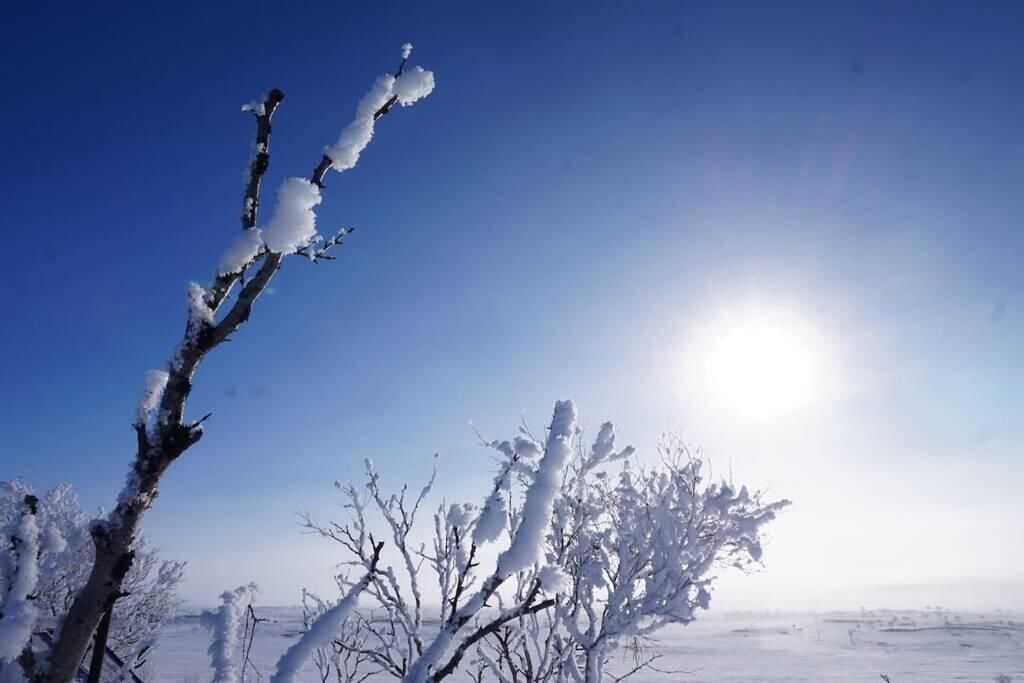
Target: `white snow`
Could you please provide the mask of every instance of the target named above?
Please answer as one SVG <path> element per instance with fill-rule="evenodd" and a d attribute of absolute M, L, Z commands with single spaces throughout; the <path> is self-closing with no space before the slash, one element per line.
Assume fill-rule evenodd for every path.
<path fill-rule="evenodd" d="M 527 568 L 542 559 L 544 547 L 543 538 L 551 519 L 553 502 L 560 489 L 563 468 L 572 453 L 570 443 L 574 433 L 576 421 L 576 407 L 572 400 L 557 401 L 543 457 L 538 465 L 535 479 L 526 492 L 522 510 L 522 519 L 509 548 L 498 557 L 498 576 L 507 576 Z"/>
<path fill-rule="evenodd" d="M 39 616 L 39 610 L 32 596 L 38 580 L 39 540 L 39 529 L 36 516 L 25 511 L 16 524 L 4 531 L 4 545 L 11 545 L 10 538 L 18 538 L 17 548 L 4 548 L 4 552 L 12 553 L 16 561 L 13 565 L 13 579 L 7 587 L 7 595 L 0 600 L 0 649 L 0 664 L 16 659 L 29 641 Z"/>
<path fill-rule="evenodd" d="M 593 467 L 608 462 L 625 459 L 633 455 L 635 449 L 630 445 L 618 453 L 614 452 L 616 439 L 614 423 L 605 421 L 601 426 L 597 437 L 591 449 L 588 467 Z"/>
<path fill-rule="evenodd" d="M 451 505 L 447 514 L 447 520 L 450 525 L 456 528 L 463 528 L 467 526 L 472 518 L 473 506 L 456 503 Z"/>
<path fill-rule="evenodd" d="M 342 624 L 356 606 L 359 594 L 364 590 L 371 580 L 371 576 L 368 572 L 336 605 L 319 616 L 291 647 L 278 660 L 275 672 L 271 677 L 270 683 L 290 683 L 295 680 L 297 675 L 307 663 L 312 652 L 337 636 Z"/>
<path fill-rule="evenodd" d="M 687 626 L 668 626 L 651 642 L 640 641 L 640 653 L 627 642 L 609 661 L 609 672 L 618 676 L 632 669 L 635 655 L 660 656 L 654 665 L 663 672 L 647 670 L 626 679 L 638 683 L 833 683 L 881 683 L 879 673 L 888 673 L 894 683 L 948 683 L 952 681 L 991 683 L 1002 672 L 1019 681 L 1024 670 L 1024 614 L 993 611 L 983 613 L 913 610 L 873 610 L 849 612 L 712 612 Z M 209 680 L 204 652 L 209 633 L 197 626 L 194 616 L 183 616 L 166 624 L 159 634 L 159 645 L 150 657 L 159 683 Z M 265 678 L 282 652 L 295 642 L 303 628 L 302 609 L 297 608 L 257 608 L 258 615 L 274 620 L 260 625 L 252 652 L 255 665 Z M 305 683 L 321 683 L 313 664 L 307 659 L 294 681 Z M 462 670 L 445 681 L 468 683 L 472 679 Z M 381 683 L 396 680 L 384 674 L 372 676 L 367 683 Z"/>
<path fill-rule="evenodd" d="M 56 524 L 48 524 L 41 535 L 41 549 L 44 554 L 58 554 L 64 551 L 67 547 L 67 543 Z"/>
<path fill-rule="evenodd" d="M 408 106 L 430 94 L 434 87 L 434 73 L 418 66 L 414 66 L 407 69 L 396 79 L 392 74 L 380 75 L 369 92 L 359 101 L 354 119 L 342 131 L 336 144 L 325 148 L 324 154 L 331 159 L 333 168 L 340 172 L 353 168 L 358 161 L 360 155 L 372 138 L 374 131 L 374 114 L 387 103 L 392 96 L 396 97 L 401 105 Z M 403 59 L 407 59 L 412 50 L 412 45 L 407 43 L 402 46 Z"/>
<path fill-rule="evenodd" d="M 260 229 L 244 230 L 233 242 L 223 255 L 218 270 L 219 275 L 226 275 L 239 272 L 257 257 L 264 246 L 264 240 Z"/>
<path fill-rule="evenodd" d="M 199 284 L 193 282 L 189 284 L 187 296 L 187 309 L 190 333 L 193 337 L 206 327 L 211 326 L 215 324 L 214 312 L 210 309 L 205 300 L 207 293 L 205 289 Z"/>
<path fill-rule="evenodd" d="M 211 611 L 203 612 L 200 616 L 201 623 L 212 631 L 212 639 L 207 650 L 214 670 L 213 682 L 218 683 L 234 683 L 239 677 L 238 663 L 234 655 L 244 621 L 244 615 L 247 607 L 253 600 L 258 588 L 254 583 L 223 593 L 221 597 L 222 604 L 215 612 Z"/>
<path fill-rule="evenodd" d="M 271 220 L 263 227 L 262 238 L 268 249 L 274 253 L 289 254 L 311 243 L 316 235 L 316 216 L 313 210 L 321 201 L 320 189 L 308 180 L 293 177 L 284 181 L 277 193 L 277 204 Z"/>
<path fill-rule="evenodd" d="M 503 493 L 499 484 L 486 501 L 475 525 L 472 538 L 474 544 L 479 545 L 496 540 L 505 528 L 507 516 L 507 509 Z"/>
<path fill-rule="evenodd" d="M 340 172 L 347 170 L 355 166 L 361 153 L 371 140 L 374 130 L 373 114 L 384 105 L 392 95 L 392 90 L 395 80 L 392 75 L 388 74 L 379 77 L 369 92 L 360 100 L 355 117 L 342 131 L 336 144 L 325 149 L 325 154 L 332 160 L 334 169 Z"/>
<path fill-rule="evenodd" d="M 169 376 L 168 372 L 154 369 L 147 372 L 144 388 L 137 407 L 135 423 L 141 425 L 145 424 L 149 417 L 157 408 L 162 398 Z"/>
<path fill-rule="evenodd" d="M 888 673 L 895 683 L 948 683 L 953 680 L 989 683 L 1002 672 L 1019 680 L 1024 672 L 1024 614 L 1005 612 L 956 612 L 923 610 L 876 610 L 845 612 L 711 612 L 688 626 L 670 626 L 636 652 L 629 643 L 609 659 L 609 672 L 619 676 L 632 669 L 635 654 L 660 656 L 653 665 L 663 672 L 645 671 L 626 680 L 641 683 L 807 683 L 882 683 L 879 674 Z M 174 683 L 190 680 L 209 680 L 203 653 L 209 634 L 196 625 L 195 616 L 182 616 L 164 626 L 152 658 L 159 682 Z M 259 615 L 272 617 L 273 622 L 260 625 L 253 648 L 254 664 L 265 678 L 278 658 L 302 632 L 302 610 L 298 607 L 258 608 Z M 308 658 L 294 680 L 303 683 L 320 683 Z M 462 670 L 444 682 L 469 683 L 471 679 Z M 368 683 L 396 680 L 384 674 L 371 677 Z"/>
<path fill-rule="evenodd" d="M 433 91 L 435 84 L 433 72 L 425 70 L 418 65 L 404 71 L 395 81 L 393 87 L 393 92 L 402 106 L 409 106 L 428 95 Z"/>
<path fill-rule="evenodd" d="M 558 565 L 548 565 L 541 569 L 537 574 L 537 578 L 540 582 L 543 590 L 549 593 L 564 593 L 570 590 L 571 584 L 570 578 Z"/>

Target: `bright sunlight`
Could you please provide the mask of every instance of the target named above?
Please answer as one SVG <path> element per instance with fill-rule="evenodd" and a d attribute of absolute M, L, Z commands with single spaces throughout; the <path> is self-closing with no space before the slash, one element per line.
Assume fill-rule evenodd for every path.
<path fill-rule="evenodd" d="M 708 393 L 718 409 L 744 419 L 768 421 L 792 414 L 814 401 L 820 388 L 821 351 L 808 325 L 794 316 L 760 311 L 738 316 L 732 316 L 721 319 L 711 326 L 706 343 L 705 369 Z"/>

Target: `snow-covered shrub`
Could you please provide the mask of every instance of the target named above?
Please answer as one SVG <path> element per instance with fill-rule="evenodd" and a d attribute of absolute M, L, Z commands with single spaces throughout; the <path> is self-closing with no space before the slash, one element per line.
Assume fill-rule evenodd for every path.
<path fill-rule="evenodd" d="M 32 594 L 32 602 L 38 613 L 38 629 L 54 629 L 78 592 L 86 582 L 95 552 L 89 531 L 89 517 L 85 514 L 71 485 L 67 483 L 59 484 L 37 499 L 28 485 L 18 480 L 0 483 L 0 528 L 12 528 L 22 517 L 26 495 L 36 499 L 35 524 L 38 528 L 37 576 Z M 108 644 L 116 652 L 123 656 L 142 651 L 146 644 L 152 642 L 158 628 L 178 608 L 177 589 L 182 579 L 185 563 L 161 559 L 158 549 L 149 547 L 146 536 L 140 535 L 136 538 L 134 559 L 124 578 L 121 590 L 124 595 L 115 602 Z M 16 575 L 8 545 L 7 562 L 0 562 L 0 592 Z"/>
<path fill-rule="evenodd" d="M 544 440 L 522 429 L 514 439 L 486 443 L 499 454 L 498 473 L 479 506 L 472 503 L 441 504 L 433 516 L 433 551 L 411 546 L 410 535 L 435 478 L 412 499 L 404 486 L 397 495 L 384 494 L 379 475 L 368 460 L 365 491 L 351 484 L 339 485 L 351 514 L 348 523 L 319 524 L 307 515 L 306 527 L 341 544 L 353 558 L 347 563 L 364 571 L 365 594 L 376 607 L 374 612 L 354 612 L 335 635 L 331 652 L 318 652 L 320 671 L 330 670 L 331 657 L 339 675 L 341 658 L 362 654 L 360 677 L 368 671 L 384 673 L 408 682 L 439 681 L 453 673 L 466 659 L 477 679 L 601 682 L 609 656 L 621 643 L 647 636 L 668 624 L 687 624 L 709 606 L 715 570 L 722 568 L 744 569 L 761 561 L 761 530 L 789 501 L 767 502 L 744 487 L 704 481 L 705 463 L 672 438 L 663 442 L 654 465 L 639 464 L 632 446 L 617 450 L 614 425 L 603 423 L 591 448 L 583 449 L 573 402 L 559 401 Z M 422 590 L 426 580 L 435 583 L 440 594 L 439 631 L 425 630 Z M 381 545 L 369 531 L 368 514 L 378 514 L 387 529 L 388 550 L 400 565 L 375 569 Z M 485 544 L 500 544 L 494 565 L 484 570 L 479 554 Z"/>
<path fill-rule="evenodd" d="M 246 612 L 251 605 L 258 588 L 255 584 L 249 584 L 221 594 L 221 606 L 215 611 L 203 611 L 200 616 L 200 623 L 212 632 L 212 638 L 208 650 L 214 672 L 213 679 L 214 683 L 234 683 L 239 680 L 243 664 L 235 652 L 241 641 Z"/>

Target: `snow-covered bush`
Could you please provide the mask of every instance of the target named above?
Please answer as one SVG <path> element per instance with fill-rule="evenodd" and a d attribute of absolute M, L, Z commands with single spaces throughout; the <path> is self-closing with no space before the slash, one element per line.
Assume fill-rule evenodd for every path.
<path fill-rule="evenodd" d="M 89 532 L 89 518 L 82 509 L 71 484 L 63 482 L 38 498 L 36 518 L 41 540 L 38 557 L 36 586 L 32 594 L 34 603 L 39 612 L 39 628 L 55 628 L 79 590 L 85 585 L 95 551 Z M 180 603 L 175 594 L 182 579 L 185 563 L 161 558 L 158 549 L 149 547 L 146 535 L 136 538 L 134 559 L 124 578 L 121 590 L 123 594 L 114 604 L 108 644 L 115 652 L 124 656 L 151 642 L 159 626 L 172 615 Z M 24 498 L 33 494 L 32 489 L 21 480 L 0 483 L 4 495 L 0 500 L 0 527 L 8 528 L 19 518 Z M 9 582 L 12 565 L 0 563 L 0 589 Z"/>
<path fill-rule="evenodd" d="M 663 441 L 655 465 L 639 465 L 633 447 L 617 450 L 614 425 L 603 423 L 591 448 L 583 449 L 573 402 L 559 401 L 544 440 L 522 430 L 513 440 L 486 443 L 499 454 L 498 473 L 479 506 L 469 503 L 442 504 L 433 516 L 433 550 L 414 547 L 410 540 L 417 517 L 434 483 L 433 477 L 414 499 L 404 486 L 397 495 L 385 495 L 373 464 L 368 460 L 365 491 L 351 484 L 339 485 L 351 514 L 349 522 L 321 524 L 306 515 L 306 527 L 341 544 L 363 574 L 364 592 L 377 609 L 371 612 L 354 612 L 335 635 L 332 650 L 317 653 L 322 674 L 333 663 L 340 680 L 359 680 L 367 671 L 385 673 L 411 683 L 443 680 L 465 661 L 477 679 L 601 682 L 610 654 L 624 641 L 645 637 L 668 624 L 687 624 L 709 606 L 715 569 L 731 567 L 743 570 L 761 560 L 761 530 L 789 501 L 764 502 L 761 495 L 725 482 L 705 483 L 704 463 L 675 438 Z M 378 514 L 388 532 L 389 549 L 400 565 L 376 569 L 381 543 L 370 533 L 369 513 Z M 430 580 L 440 593 L 439 632 L 424 629 L 423 587 Z M 480 559 L 482 547 L 499 543 L 496 562 L 485 570 Z M 343 663 L 349 673 L 356 654 L 363 669 L 341 678 Z"/>
<path fill-rule="evenodd" d="M 24 554 L 15 552 L 25 531 L 10 532 L 25 521 L 25 500 L 31 497 L 35 502 L 34 524 L 37 528 L 36 576 L 31 601 L 37 615 L 32 628 L 37 631 L 55 629 L 77 593 L 85 586 L 95 549 L 89 536 L 89 518 L 83 511 L 71 483 L 59 483 L 41 497 L 36 497 L 28 483 L 18 480 L 0 482 L 0 528 L 9 529 L 4 534 L 4 561 L 0 562 L 0 596 L 16 582 L 18 573 L 26 567 Z M 134 654 L 136 661 L 144 656 L 148 643 L 152 643 L 157 631 L 178 606 L 177 591 L 184 569 L 184 562 L 161 559 L 159 549 L 149 547 L 144 534 L 135 540 L 134 558 L 121 587 L 122 596 L 115 602 L 108 645 L 124 657 Z M 9 640 L 2 629 L 6 616 L 0 619 L 0 642 Z"/>

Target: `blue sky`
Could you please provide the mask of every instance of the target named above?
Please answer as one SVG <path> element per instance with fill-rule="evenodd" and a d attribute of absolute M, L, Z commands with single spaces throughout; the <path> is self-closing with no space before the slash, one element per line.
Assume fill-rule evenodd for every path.
<path fill-rule="evenodd" d="M 357 168 L 330 176 L 318 218 L 323 231 L 354 225 L 338 262 L 313 266 L 295 259 L 274 280 L 249 325 L 202 367 L 190 407 L 193 416 L 214 413 L 203 441 L 173 466 L 146 529 L 167 553 L 192 565 L 186 597 L 209 603 L 223 588 L 256 579 L 269 603 L 295 602 L 302 586 L 327 586 L 328 567 L 341 556 L 297 530 L 294 512 L 337 513 L 332 482 L 359 477 L 363 457 L 373 457 L 387 481 L 420 483 L 441 453 L 439 496 L 462 499 L 491 476 L 468 422 L 493 437 L 511 434 L 522 416 L 541 427 L 555 398 L 575 398 L 587 425 L 611 418 L 648 455 L 667 427 L 702 445 L 721 471 L 796 501 L 771 532 L 766 572 L 750 579 L 728 578 L 722 605 L 872 600 L 884 584 L 992 606 L 987 586 L 1019 585 L 1024 549 L 1006 546 L 1018 532 L 1024 483 L 1023 10 L 1018 3 L 181 3 L 15 8 L 0 30 L 6 101 L 2 228 L 7 254 L 0 345 L 3 474 L 26 477 L 40 488 L 68 478 L 90 507 L 112 501 L 132 454 L 130 420 L 146 371 L 162 365 L 182 330 L 188 281 L 207 279 L 236 230 L 252 119 L 238 107 L 273 86 L 288 96 L 276 116 L 265 211 L 280 180 L 309 173 L 375 77 L 393 69 L 404 41 L 416 44 L 413 61 L 436 71 L 437 88 L 427 101 L 385 117 Z M 801 320 L 821 357 L 814 394 L 802 407 L 774 420 L 747 420 L 708 398 L 700 380 L 702 330 L 721 317 L 775 310 Z"/>

